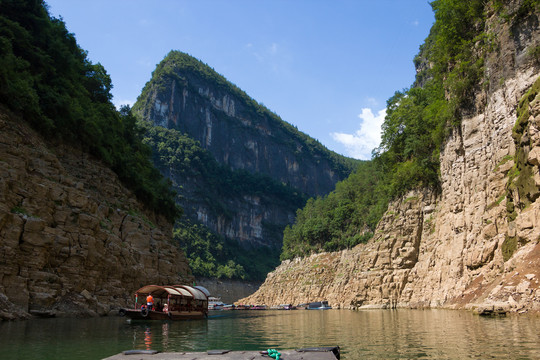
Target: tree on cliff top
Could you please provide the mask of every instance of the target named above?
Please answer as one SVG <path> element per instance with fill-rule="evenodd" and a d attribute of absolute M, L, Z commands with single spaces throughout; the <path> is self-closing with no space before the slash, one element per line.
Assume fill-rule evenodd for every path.
<path fill-rule="evenodd" d="M 149 159 L 150 149 L 141 142 L 139 130 L 134 119 L 126 108 L 118 113 L 111 101 L 111 79 L 101 64 L 92 64 L 87 57 L 87 53 L 78 46 L 74 36 L 68 32 L 63 21 L 50 16 L 43 0 L 0 0 L 0 102 L 15 112 L 22 114 L 24 119 L 45 136 L 56 141 L 63 141 L 82 148 L 100 159 L 115 171 L 119 177 L 151 210 L 164 215 L 171 221 L 181 214 L 174 201 L 174 193 Z"/>
<path fill-rule="evenodd" d="M 153 99 L 151 95 L 152 90 L 165 88 L 170 85 L 171 81 L 177 81 L 179 85 L 183 85 L 190 76 L 200 79 L 232 95 L 243 103 L 247 113 L 243 115 L 256 122 L 263 118 L 268 120 L 275 129 L 280 129 L 274 134 L 281 137 L 282 146 L 291 148 L 297 152 L 299 143 L 306 153 L 329 160 L 333 171 L 341 175 L 341 179 L 352 173 L 358 164 L 358 160 L 346 157 L 329 150 L 317 140 L 300 131 L 294 126 L 281 119 L 277 114 L 255 100 L 208 65 L 196 58 L 180 51 L 173 50 L 169 52 L 152 73 L 152 79 L 146 83 L 134 107 L 134 112 L 141 113 L 153 107 Z"/>

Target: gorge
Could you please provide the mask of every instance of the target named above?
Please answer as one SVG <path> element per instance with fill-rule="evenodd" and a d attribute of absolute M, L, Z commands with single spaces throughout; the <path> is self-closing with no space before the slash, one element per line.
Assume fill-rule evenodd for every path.
<path fill-rule="evenodd" d="M 338 181 L 345 179 L 354 169 L 358 161 L 331 152 L 318 142 L 298 130 L 258 103 L 207 65 L 187 54 L 172 50 L 157 66 L 133 108 L 141 123 L 147 130 L 145 140 L 154 150 L 153 162 L 165 177 L 169 178 L 178 194 L 177 201 L 185 211 L 177 228 L 192 228 L 201 224 L 223 240 L 223 248 L 236 249 L 225 256 L 247 271 L 245 276 L 253 280 L 260 280 L 277 265 L 285 226 L 293 223 L 296 210 L 304 205 L 307 197 L 324 195 L 330 192 Z M 188 244 L 185 248 L 193 264 L 206 261 L 192 251 Z M 208 267 L 203 270 L 196 266 L 195 275 L 208 277 Z M 236 258 L 236 254 L 250 250 L 252 255 L 248 259 Z M 253 263 L 266 264 L 257 268 Z M 213 246 L 220 241 L 215 238 Z"/>
<path fill-rule="evenodd" d="M 372 171 L 377 161 L 361 163 L 334 153 L 284 121 L 200 61 L 184 53 L 172 50 L 160 63 L 132 109 L 116 110 L 111 101 L 111 80 L 101 65 L 91 63 L 61 20 L 51 18 L 43 2 L 9 2 L 2 8 L 0 93 L 0 320 L 41 316 L 101 316 L 115 314 L 118 307 L 128 305 L 133 291 L 145 284 L 191 283 L 197 279 L 212 285 L 212 277 L 266 279 L 261 288 L 237 302 L 273 305 L 328 300 L 333 307 L 352 309 L 383 308 L 436 308 L 469 309 L 481 312 L 539 312 L 540 250 L 540 25 L 538 0 L 433 1 L 437 22 L 415 61 L 417 73 L 416 83 L 390 100 L 385 132 L 378 156 L 390 158 L 374 181 L 388 181 L 387 193 L 369 187 L 372 196 L 391 201 L 370 222 L 347 218 L 345 211 L 332 225 L 340 231 L 326 231 L 325 224 L 313 221 L 304 238 L 288 240 L 278 267 L 283 237 L 301 226 L 298 209 L 325 198 L 358 171 Z M 391 123 L 407 114 L 413 117 L 422 109 L 416 128 L 412 122 Z M 434 92 L 442 105 L 421 108 Z M 336 239 L 332 237 L 343 236 L 335 251 L 320 252 Z M 323 240 L 321 245 L 300 241 L 314 234 Z M 171 180 L 174 194 L 159 173 Z M 429 88 L 431 80 L 440 81 L 442 86 Z M 218 280 L 230 289 L 234 281 Z M 443 119 L 436 127 L 426 120 Z M 454 13 L 466 9 L 462 19 Z M 444 32 L 450 42 L 436 36 Z M 249 283 L 239 291 L 252 291 Z M 409 113 L 399 106 L 412 107 Z"/>

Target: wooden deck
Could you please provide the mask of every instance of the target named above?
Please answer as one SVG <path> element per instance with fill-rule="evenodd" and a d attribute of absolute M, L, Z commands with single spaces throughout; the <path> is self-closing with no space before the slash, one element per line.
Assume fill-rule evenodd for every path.
<path fill-rule="evenodd" d="M 206 352 L 187 352 L 165 353 L 156 352 L 151 350 L 131 350 L 109 357 L 103 360 L 234 360 L 269 360 L 274 359 L 267 355 L 257 351 L 239 351 L 217 350 L 210 350 Z M 280 360 L 339 360 L 339 347 L 327 347 L 323 348 L 314 348 L 294 350 L 277 350 L 281 353 Z"/>

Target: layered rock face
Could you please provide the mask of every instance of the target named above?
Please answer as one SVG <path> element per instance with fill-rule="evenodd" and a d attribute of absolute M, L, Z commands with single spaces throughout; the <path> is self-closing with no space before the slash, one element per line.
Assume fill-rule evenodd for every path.
<path fill-rule="evenodd" d="M 199 141 L 202 147 L 210 151 L 218 162 L 228 165 L 233 169 L 243 169 L 253 173 L 262 173 L 312 196 L 326 194 L 332 190 L 337 182 L 344 179 L 348 174 L 346 169 L 341 169 L 326 156 L 307 148 L 306 141 L 316 143 L 307 137 L 301 138 L 292 132 L 292 126 L 279 122 L 268 114 L 257 112 L 253 105 L 231 92 L 230 89 L 203 78 L 195 72 L 176 66 L 172 57 L 163 61 L 168 63 L 163 65 L 172 67 L 175 74 L 158 79 L 160 85 L 149 85 L 146 98 L 139 99 L 136 107 L 140 110 L 142 117 L 155 125 L 176 129 Z"/>
<path fill-rule="evenodd" d="M 316 141 L 303 134 L 271 113 L 207 66 L 186 54 L 172 51 L 159 65 L 134 106 L 141 119 L 148 124 L 177 130 L 200 143 L 201 147 L 210 152 L 217 162 L 233 170 L 242 170 L 287 186 L 297 193 L 312 196 L 327 194 L 334 189 L 336 183 L 349 175 L 352 170 L 351 164 L 346 165 L 343 157 L 329 151 Z M 266 192 L 233 194 L 222 191 L 218 198 L 209 200 L 204 187 L 216 185 L 201 175 L 187 175 L 176 170 L 156 163 L 164 175 L 170 178 L 179 196 L 178 201 L 190 219 L 204 225 L 219 235 L 236 240 L 245 247 L 258 248 L 262 246 L 277 249 L 281 248 L 283 228 L 294 221 L 295 212 L 301 203 L 288 199 L 286 195 Z"/>
<path fill-rule="evenodd" d="M 122 184 L 111 170 L 79 150 L 62 146 L 51 146 L 18 118 L 0 108 L 0 318 L 8 319 L 29 314 L 64 315 L 103 315 L 132 302 L 133 292 L 143 285 L 151 283 L 191 283 L 193 279 L 184 255 L 172 241 L 172 226 L 164 220 L 145 212 L 144 208 Z"/>
<path fill-rule="evenodd" d="M 496 308 L 517 312 L 540 311 L 540 227 L 540 202 L 537 197 L 540 186 L 539 164 L 540 144 L 540 95 L 530 95 L 527 107 L 526 131 L 519 142 L 513 138 L 512 132 L 518 116 L 517 109 L 519 101 L 540 77 L 539 65 L 527 50 L 539 46 L 540 33 L 538 15 L 511 29 L 496 16 L 488 21 L 488 30 L 498 38 L 499 52 L 485 59 L 490 88 L 477 95 L 477 112 L 463 118 L 460 126 L 449 136 L 441 153 L 441 193 L 428 190 L 415 191 L 391 204 L 378 226 L 374 237 L 370 242 L 342 252 L 317 254 L 307 258 L 284 262 L 269 276 L 258 292 L 238 302 L 275 304 L 306 302 L 327 299 L 331 305 L 344 308 L 431 307 L 491 309 Z M 530 171 L 527 191 L 520 191 L 516 163 L 519 158 Z M 516 156 L 516 146 L 524 151 L 522 156 Z"/>
<path fill-rule="evenodd" d="M 236 240 L 245 247 L 257 248 L 262 246 L 269 247 L 280 247 L 283 231 L 286 225 L 292 223 L 297 209 L 295 205 L 286 203 L 286 199 L 278 199 L 267 194 L 245 194 L 241 197 L 234 194 L 224 194 L 218 199 L 211 199 L 213 204 L 209 204 L 208 198 L 201 195 L 201 184 L 208 184 L 207 179 L 177 175 L 172 172 L 165 172 L 173 181 L 173 186 L 180 196 L 177 203 L 183 208 L 186 216 L 202 224 L 211 229 L 216 233 L 228 238 Z M 223 205 L 219 212 L 215 210 L 215 204 Z"/>

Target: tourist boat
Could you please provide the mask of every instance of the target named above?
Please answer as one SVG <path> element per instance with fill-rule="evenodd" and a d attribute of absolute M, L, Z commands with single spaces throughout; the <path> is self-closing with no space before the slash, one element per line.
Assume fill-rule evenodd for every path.
<path fill-rule="evenodd" d="M 141 288 L 135 292 L 135 307 L 132 309 L 120 309 L 119 314 L 135 320 L 177 320 L 202 319 L 208 317 L 208 298 L 210 294 L 205 288 L 200 286 L 174 285 L 159 286 L 157 285 L 148 285 Z M 146 300 L 148 295 L 152 295 L 154 299 L 154 305 L 152 309 L 148 309 L 146 305 Z"/>
<path fill-rule="evenodd" d="M 323 310 L 332 309 L 332 307 L 328 305 L 328 302 L 326 301 L 318 301 L 320 302 L 315 302 L 309 303 L 307 307 L 305 308 L 308 310 Z"/>

